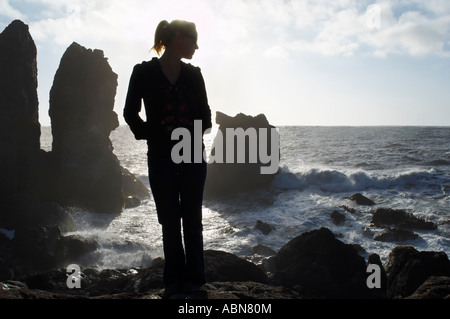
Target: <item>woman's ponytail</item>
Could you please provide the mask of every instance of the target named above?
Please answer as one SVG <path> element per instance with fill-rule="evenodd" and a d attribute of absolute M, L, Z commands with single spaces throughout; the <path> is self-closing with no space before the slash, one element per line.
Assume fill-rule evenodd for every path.
<path fill-rule="evenodd" d="M 169 34 L 168 30 L 169 22 L 165 20 L 162 20 L 158 25 L 156 29 L 155 34 L 154 45 L 152 49 L 153 50 L 160 56 L 166 45 L 169 38 Z"/>
<path fill-rule="evenodd" d="M 196 27 L 194 23 L 181 20 L 175 20 L 170 23 L 166 20 L 162 20 L 158 25 L 155 32 L 154 45 L 152 49 L 160 56 L 163 50 L 166 49 L 170 42 L 177 32 L 185 33 L 197 37 Z"/>

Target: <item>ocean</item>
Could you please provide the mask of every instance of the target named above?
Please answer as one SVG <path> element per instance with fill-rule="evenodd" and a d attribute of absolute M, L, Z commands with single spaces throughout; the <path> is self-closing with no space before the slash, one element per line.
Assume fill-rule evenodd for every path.
<path fill-rule="evenodd" d="M 252 253 L 252 247 L 260 244 L 277 251 L 290 240 L 304 232 L 326 227 L 333 231 L 341 242 L 360 245 L 364 257 L 376 252 L 384 261 L 395 245 L 410 245 L 419 250 L 450 252 L 450 127 L 356 127 L 288 126 L 279 128 L 281 153 L 280 168 L 270 187 L 224 200 L 205 200 L 203 208 L 204 242 L 205 248 L 226 251 L 256 263 L 260 262 L 263 257 Z M 140 207 L 125 209 L 118 217 L 71 209 L 77 229 L 74 233 L 80 236 L 97 240 L 100 245 L 96 251 L 87 255 L 80 263 L 83 267 L 94 267 L 99 269 L 145 267 L 150 266 L 155 258 L 163 257 L 160 225 L 158 224 L 153 199 L 149 197 Z M 433 222 L 438 226 L 436 230 L 413 230 L 420 237 L 406 242 L 383 242 L 372 239 L 383 230 L 371 224 L 372 213 L 379 207 L 399 209 Z M 119 126 L 110 136 L 115 154 L 123 166 L 131 171 L 149 187 L 145 141 L 136 141 L 127 126 Z M 375 202 L 375 206 L 358 206 L 348 198 L 355 193 L 361 193 Z M 51 150 L 51 128 L 42 127 L 41 148 L 47 151 Z M 345 215 L 345 221 L 339 225 L 334 224 L 330 216 L 334 209 Z M 266 234 L 254 227 L 259 220 L 272 226 L 273 230 Z M 205 139 L 206 149 L 210 149 L 217 127 Z M 354 214 L 342 209 L 343 205 L 356 209 Z"/>

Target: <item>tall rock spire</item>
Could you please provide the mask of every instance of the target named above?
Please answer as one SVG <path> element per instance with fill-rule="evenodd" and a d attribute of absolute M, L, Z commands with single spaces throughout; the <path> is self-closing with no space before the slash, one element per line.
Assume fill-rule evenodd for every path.
<path fill-rule="evenodd" d="M 19 20 L 14 20 L 0 35 L 0 197 L 7 197 L 16 192 L 27 188 L 29 179 L 31 162 L 40 149 L 40 126 L 38 117 L 37 72 L 37 52 L 35 44 L 29 32 L 28 26 Z"/>
<path fill-rule="evenodd" d="M 52 151 L 56 160 L 59 180 L 58 185 L 59 196 L 63 204 L 81 206 L 93 211 L 109 213 L 120 213 L 124 203 L 122 192 L 122 174 L 119 161 L 113 153 L 112 143 L 109 138 L 110 132 L 119 126 L 117 114 L 113 111 L 118 77 L 112 70 L 102 51 L 87 49 L 76 43 L 72 43 L 65 52 L 55 75 L 53 85 L 50 92 L 50 111 L 53 139 Z"/>

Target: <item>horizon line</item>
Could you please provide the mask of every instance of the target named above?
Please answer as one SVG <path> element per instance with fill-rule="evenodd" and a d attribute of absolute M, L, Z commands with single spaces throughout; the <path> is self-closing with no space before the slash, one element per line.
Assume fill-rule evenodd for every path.
<path fill-rule="evenodd" d="M 445 128 L 450 128 L 450 124 L 448 125 L 426 124 L 360 124 L 358 125 L 354 124 L 350 125 L 344 124 L 284 124 L 280 125 L 269 123 L 276 127 L 343 127 L 341 128 L 348 127 L 422 127 Z M 41 128 L 51 128 L 51 124 L 49 125 L 45 125 L 41 124 Z M 120 123 L 118 127 L 129 126 L 127 124 Z M 213 128 L 214 126 L 218 127 L 218 124 L 213 123 Z"/>

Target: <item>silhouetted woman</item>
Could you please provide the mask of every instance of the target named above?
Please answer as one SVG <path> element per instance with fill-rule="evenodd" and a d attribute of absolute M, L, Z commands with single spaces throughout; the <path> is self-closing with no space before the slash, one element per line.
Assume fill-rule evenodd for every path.
<path fill-rule="evenodd" d="M 181 61 L 181 59 L 191 59 L 198 48 L 196 27 L 194 23 L 178 20 L 170 22 L 162 21 L 156 28 L 154 50 L 161 57 L 136 65 L 131 76 L 124 111 L 124 117 L 136 139 L 146 139 L 148 147 L 149 180 L 158 215 L 158 220 L 162 227 L 165 266 L 163 276 L 166 296 L 183 291 L 190 293 L 199 289 L 206 281 L 204 266 L 202 226 L 202 206 L 204 185 L 206 176 L 206 164 L 204 160 L 200 163 L 174 163 L 171 158 L 172 147 L 180 141 L 170 139 L 173 129 L 180 127 L 188 129 L 191 133 L 193 145 L 194 120 L 201 120 L 203 131 L 211 127 L 211 112 L 208 103 L 204 80 L 199 68 Z M 143 121 L 139 115 L 142 99 L 144 103 L 147 121 Z M 183 226 L 184 243 L 183 247 L 181 226 Z M 203 138 L 201 142 L 204 149 Z"/>

